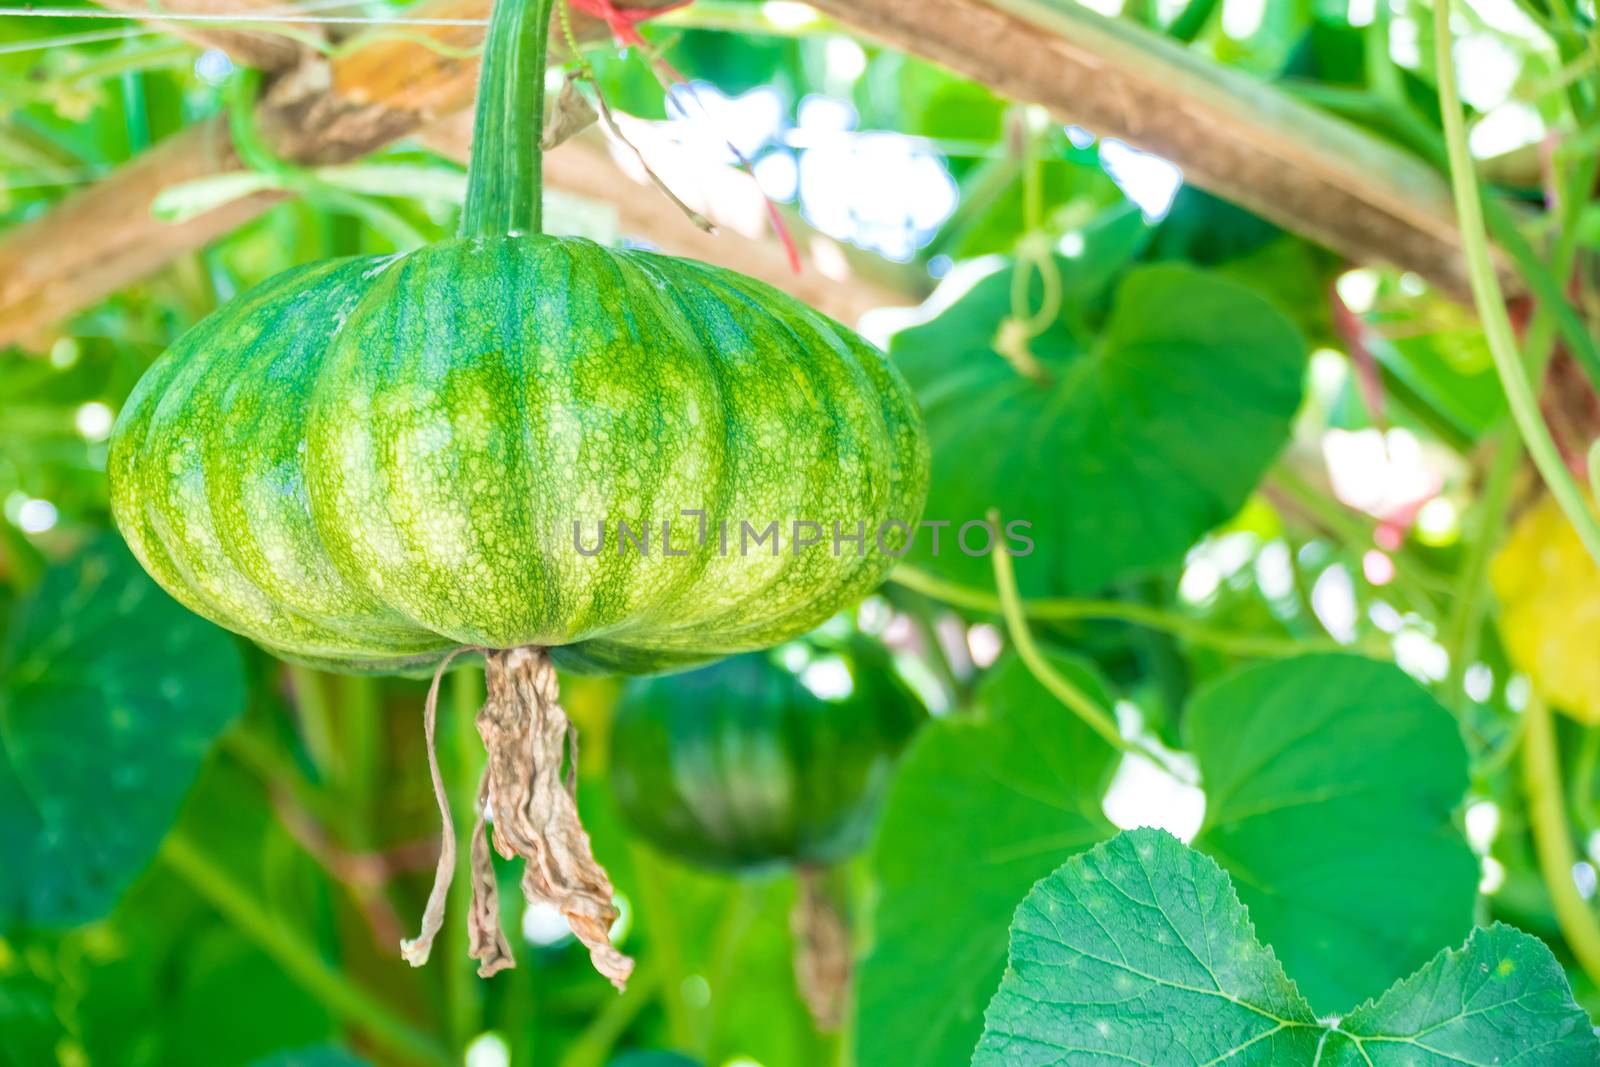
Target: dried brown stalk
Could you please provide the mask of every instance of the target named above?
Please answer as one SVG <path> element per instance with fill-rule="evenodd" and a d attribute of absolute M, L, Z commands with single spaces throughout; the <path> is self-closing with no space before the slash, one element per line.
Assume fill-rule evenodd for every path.
<path fill-rule="evenodd" d="M 414 967 L 424 965 L 430 957 L 432 944 L 442 925 L 449 889 L 455 870 L 456 841 L 449 801 L 438 762 L 436 739 L 437 702 L 442 679 L 453 660 L 468 649 L 462 648 L 453 651 L 442 660 L 435 673 L 425 702 L 424 730 L 431 780 L 442 822 L 441 847 L 433 886 L 427 903 L 418 938 L 401 941 L 401 956 Z"/>
<path fill-rule="evenodd" d="M 477 802 L 477 813 L 470 846 L 471 896 L 469 923 L 469 957 L 479 961 L 478 975 L 486 978 L 514 965 L 514 958 L 500 923 L 497 884 L 485 828 L 485 813 L 489 799 L 489 783 L 487 769 L 480 784 Z"/>
<path fill-rule="evenodd" d="M 565 78 L 544 130 L 541 148 L 548 152 L 596 123 L 599 117 L 593 106 L 577 88 L 575 79 L 569 76 Z"/>
<path fill-rule="evenodd" d="M 587 946 L 596 969 L 621 989 L 634 964 L 612 945 L 608 931 L 618 915 L 609 878 L 593 858 L 590 841 L 579 820 L 573 781 L 562 776 L 572 726 L 560 704 L 556 672 L 546 650 L 524 647 L 488 653 L 486 673 L 488 697 L 478 717 L 478 728 L 488 752 L 487 779 L 495 848 L 504 858 L 524 858 L 523 892 L 529 903 L 549 903 L 563 913 L 577 938 Z"/>
<path fill-rule="evenodd" d="M 794 964 L 797 986 L 818 1029 L 825 1032 L 837 1031 L 842 1023 L 852 975 L 852 957 L 849 928 L 840 905 L 828 883 L 831 872 L 825 868 L 802 866 L 796 870 L 797 896 L 790 919 L 791 932 L 795 940 Z"/>
<path fill-rule="evenodd" d="M 511 949 L 501 929 L 494 869 L 485 832 L 485 818 L 492 819 L 493 846 L 505 859 L 523 858 L 522 890 L 529 904 L 549 904 L 561 911 L 577 938 L 587 946 L 596 969 L 622 990 L 634 964 L 610 942 L 610 929 L 618 915 L 609 878 L 595 860 L 576 805 L 576 741 L 573 728 L 559 703 L 559 687 L 554 667 L 546 650 L 525 647 L 485 651 L 487 696 L 476 723 L 489 757 L 479 791 L 470 855 L 472 887 L 469 926 L 470 956 L 479 961 L 478 974 L 485 978 L 514 965 Z M 455 866 L 456 844 L 448 797 L 440 774 L 435 745 L 437 695 L 443 672 L 462 648 L 441 663 L 430 689 L 424 716 L 430 771 L 443 825 L 440 860 L 418 937 L 401 943 L 402 956 L 415 967 L 426 963 L 442 921 Z"/>

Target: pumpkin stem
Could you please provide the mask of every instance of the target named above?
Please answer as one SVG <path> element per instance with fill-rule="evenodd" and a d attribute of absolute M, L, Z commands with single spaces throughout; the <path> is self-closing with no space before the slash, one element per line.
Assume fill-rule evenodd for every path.
<path fill-rule="evenodd" d="M 542 232 L 542 139 L 545 77 L 549 28 L 555 0 L 495 0 L 482 58 L 466 201 L 460 228 L 461 236 L 498 236 Z"/>
<path fill-rule="evenodd" d="M 791 932 L 795 942 L 794 965 L 797 986 L 818 1030 L 825 1033 L 837 1031 L 842 1023 L 851 980 L 852 958 L 849 927 L 831 881 L 833 872 L 825 867 L 802 865 L 796 869 L 797 895 L 790 917 Z"/>
<path fill-rule="evenodd" d="M 525 861 L 521 890 L 530 904 L 551 904 L 563 913 L 577 938 L 588 947 L 595 968 L 621 990 L 634 965 L 610 943 L 609 930 L 618 915 L 609 878 L 593 857 L 590 841 L 581 824 L 576 806 L 576 754 L 574 730 L 560 704 L 556 672 L 546 649 L 521 647 L 487 652 L 487 698 L 476 724 L 488 750 L 487 791 L 495 848 L 505 859 L 521 856 Z"/>
<path fill-rule="evenodd" d="M 480 786 L 470 848 L 471 900 L 469 919 L 469 955 L 479 961 L 478 974 L 485 978 L 514 965 L 511 949 L 501 929 L 495 874 L 485 829 L 486 812 L 493 820 L 493 845 L 507 860 L 521 856 L 525 861 L 522 889 L 529 904 L 551 904 L 563 913 L 576 936 L 588 947 L 596 969 L 622 990 L 634 963 L 614 948 L 608 933 L 618 914 L 608 876 L 596 862 L 576 808 L 577 734 L 560 706 L 557 675 L 546 650 L 524 647 L 507 650 L 485 650 L 487 698 L 476 719 L 489 756 Z M 401 943 L 402 956 L 415 967 L 425 964 L 442 921 L 455 866 L 456 844 L 448 798 L 440 773 L 435 746 L 436 705 L 440 681 L 451 660 L 470 649 L 462 648 L 448 655 L 437 670 L 426 702 L 424 720 L 430 770 L 443 824 L 441 856 L 419 936 Z"/>

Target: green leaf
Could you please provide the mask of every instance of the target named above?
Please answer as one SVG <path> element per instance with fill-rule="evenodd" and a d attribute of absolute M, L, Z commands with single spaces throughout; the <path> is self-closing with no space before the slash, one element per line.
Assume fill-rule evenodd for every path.
<path fill-rule="evenodd" d="M 866 80 L 858 89 L 858 94 L 867 96 L 863 110 L 868 111 L 880 102 L 871 97 L 885 97 L 895 100 L 900 106 L 899 123 L 906 134 L 931 138 L 976 142 L 997 142 L 1002 139 L 1008 104 L 986 86 L 954 74 L 944 67 L 920 58 L 885 52 L 877 65 L 891 77 Z"/>
<path fill-rule="evenodd" d="M 1506 402 L 1482 333 L 1471 321 L 1458 328 L 1441 328 L 1389 340 L 1379 334 L 1370 345 L 1377 361 L 1460 432 L 1474 439 L 1500 423 L 1506 416 Z M 1401 323 L 1396 326 L 1397 332 L 1409 324 Z"/>
<path fill-rule="evenodd" d="M 984 1032 L 971 1063 L 977 1067 L 1079 1062 L 1237 1064 L 1311 1063 L 1319 1031 L 1314 1015 L 1269 949 L 1260 944 L 1226 874 L 1212 861 L 1159 830 L 1128 831 L 1070 861 L 1027 894 L 1012 923 L 1010 966 L 986 1014 Z"/>
<path fill-rule="evenodd" d="M 280 177 L 263 171 L 245 170 L 182 182 L 163 188 L 151 201 L 151 214 L 165 223 L 178 224 L 257 193 L 283 188 Z"/>
<path fill-rule="evenodd" d="M 1286 441 L 1300 398 L 1306 346 L 1292 323 L 1261 296 L 1233 282 L 1181 265 L 1142 266 L 1124 277 L 1102 322 L 1094 296 L 1099 255 L 1094 242 L 1078 260 L 1063 261 L 1064 316 L 1031 344 L 1049 380 L 1027 378 L 992 348 L 994 336 L 1011 310 L 1009 268 L 985 279 L 943 315 L 894 337 L 890 351 L 916 391 L 927 418 L 934 473 L 924 519 L 968 523 L 997 506 L 1007 521 L 1030 521 L 1037 550 L 1018 564 L 1019 583 L 1026 595 L 1081 594 L 1176 563 L 1196 539 L 1237 511 Z M 930 530 L 922 530 L 910 556 L 918 565 L 969 585 L 989 582 L 988 559 L 965 555 L 947 529 L 935 555 Z"/>
<path fill-rule="evenodd" d="M 24 930 L 0 944 L 0 1064 L 34 1067 L 60 1062 L 109 1067 L 241 1067 L 288 1050 L 319 1049 L 336 1042 L 340 1026 L 325 1004 L 200 897 L 170 864 L 157 862 L 134 883 L 106 918 L 68 931 Z M 331 933 L 327 905 L 336 892 L 324 872 L 276 821 L 258 780 L 230 759 L 209 760 L 189 794 L 177 831 L 193 839 L 202 823 L 222 846 L 205 843 L 213 858 L 229 864 L 251 893 L 270 900 L 275 921 L 288 926 Z M 37 1019 L 16 1018 L 12 1005 L 29 994 L 33 978 L 53 995 Z M 365 939 L 363 926 L 350 931 Z"/>
<path fill-rule="evenodd" d="M 858 1063 L 940 1065 L 965 1063 L 980 1032 L 982 1007 L 1004 971 L 1006 919 L 1016 900 L 1066 856 L 1105 838 L 1115 830 L 1101 811 L 1101 800 L 1116 754 L 1038 684 L 1019 660 L 1008 659 L 986 677 L 978 694 L 979 715 L 944 718 L 928 723 L 906 757 L 887 802 L 873 859 L 882 889 L 876 912 L 877 945 L 861 966 Z M 1106 688 L 1085 662 L 1054 654 L 1050 659 L 1067 677 L 1101 700 Z"/>
<path fill-rule="evenodd" d="M 364 1061 L 325 1043 L 339 1030 L 326 1005 L 299 984 L 284 968 L 237 932 L 224 926 L 210 929 L 179 944 L 187 956 L 181 980 L 175 975 L 158 1003 L 166 1031 L 162 1062 L 171 1064 L 252 1063 L 259 1067 L 369 1067 Z M 238 1011 L 239 1004 L 249 1004 L 252 1010 Z"/>
<path fill-rule="evenodd" d="M 107 538 L 46 573 L 38 588 L 19 606 L 0 669 L 0 853 L 7 857 L 8 876 L 0 883 L 0 926 L 18 923 L 52 926 L 85 922 L 106 913 L 156 851 L 211 745 L 245 704 L 239 651 L 231 638 L 166 597 L 118 542 Z"/>
<path fill-rule="evenodd" d="M 366 196 L 414 198 L 455 203 L 465 202 L 466 176 L 463 171 L 449 166 L 399 162 L 334 165 L 316 168 L 312 172 L 318 181 L 350 192 Z"/>
<path fill-rule="evenodd" d="M 1336 1011 L 1377 993 L 1471 929 L 1478 865 L 1450 819 L 1467 785 L 1466 755 L 1450 714 L 1397 667 L 1351 655 L 1311 655 L 1245 669 L 1198 692 L 1185 711 L 1186 734 L 1208 792 L 1206 821 L 1195 843 L 1232 874 L 1257 923 L 1317 1011 Z M 860 984 L 861 1062 L 883 1062 L 895 1046 L 921 1052 L 912 1062 L 938 1066 L 963 1063 L 978 1032 L 978 1012 L 1001 972 L 1004 904 L 1074 854 L 1114 832 L 1099 808 L 1114 756 L 1012 659 L 988 676 L 979 694 L 987 718 L 937 720 L 912 749 L 891 791 L 874 858 L 881 882 L 877 945 L 863 965 Z M 1079 680 L 1085 667 L 1062 660 Z"/>
<path fill-rule="evenodd" d="M 4 1041 L 0 1043 L 0 1065 L 7 1067 L 33 1067 L 54 1062 L 58 1051 L 60 1022 L 56 1009 L 57 991 L 44 975 L 31 968 L 25 970 L 17 965 L 11 944 L 0 941 L 0 1011 L 0 1033 L 4 1033 Z"/>
<path fill-rule="evenodd" d="M 1193 186 L 1185 185 L 1178 190 L 1166 215 L 1156 228 L 1150 250 L 1152 258 L 1167 260 L 1184 260 L 1200 265 L 1215 265 L 1245 256 L 1257 251 L 1283 232 L 1278 227 L 1247 210 Z"/>
<path fill-rule="evenodd" d="M 1004 360 L 990 348 L 1002 319 L 1011 312 L 1011 272 L 1009 265 L 983 277 L 931 321 L 902 331 L 892 337 L 890 351 L 915 387 L 933 389 L 942 375 L 963 369 L 969 356 L 981 362 L 982 382 L 994 378 L 992 361 L 1014 378 Z M 1062 281 L 1064 303 L 1098 313 L 1103 312 L 1110 283 L 1144 250 L 1151 233 L 1138 208 L 1125 204 L 1101 213 L 1085 231 L 1085 249 L 1076 257 L 1055 256 L 1051 259 Z M 1066 319 L 1057 319 L 1034 342 L 1034 351 L 1041 359 L 1053 362 L 1068 361 L 1077 351 L 1077 340 Z M 1036 308 L 1043 297 L 1038 277 L 1033 278 L 1029 300 Z"/>
<path fill-rule="evenodd" d="M 1327 295 L 1331 284 L 1343 266 L 1343 262 L 1326 250 L 1297 237 L 1283 235 L 1248 253 L 1228 260 L 1214 268 L 1219 276 L 1243 285 L 1272 301 L 1277 308 L 1288 316 L 1312 348 L 1331 343 L 1339 344 Z"/>
<path fill-rule="evenodd" d="M 1367 1058 L 1378 1067 L 1446 1067 L 1466 1063 L 1536 1063 L 1541 1067 L 1584 1067 L 1600 1062 L 1600 1042 L 1586 1014 L 1574 1003 L 1565 972 L 1542 941 L 1502 923 L 1473 930 L 1463 948 L 1439 952 L 1425 967 L 1388 990 L 1374 1003 L 1364 1004 L 1345 1018 L 1339 1026 L 1349 1036 L 1337 1046 L 1364 1045 Z M 1347 1052 L 1343 1059 L 1330 1061 L 1330 1067 L 1364 1062 Z"/>
<path fill-rule="evenodd" d="M 595 72 L 597 81 L 596 87 L 612 108 L 630 115 L 652 120 L 661 120 L 669 117 L 665 94 L 649 65 L 631 54 L 619 54 L 602 48 L 590 55 L 590 62 Z"/>
<path fill-rule="evenodd" d="M 1538 940 L 1503 925 L 1475 931 L 1461 950 L 1440 952 L 1421 971 L 1345 1017 L 1319 1020 L 1269 949 L 1261 943 L 1227 875 L 1216 863 L 1158 830 L 1134 830 L 1069 861 L 1027 894 L 1012 923 L 1011 964 L 986 1016 L 986 1028 L 972 1061 L 973 1067 L 1185 1063 L 1259 1067 L 1442 1067 L 1464 1064 L 1538 1063 L 1541 1067 L 1580 1067 L 1600 1060 L 1600 1041 L 1573 1000 L 1561 967 Z"/>
<path fill-rule="evenodd" d="M 728 36 L 721 32 L 690 29 L 677 31 L 680 35 L 668 54 L 671 61 L 692 80 L 703 79 L 715 85 L 720 92 L 736 96 L 754 89 L 773 86 L 793 77 L 799 62 L 800 43 L 795 40 L 751 34 L 738 36 L 739 47 L 727 47 Z"/>
<path fill-rule="evenodd" d="M 1010 254 L 1029 232 L 1024 175 L 1014 163 L 991 162 L 987 168 L 974 170 L 963 186 L 963 206 L 936 240 L 936 250 L 962 260 L 995 253 Z M 1040 165 L 1041 206 L 1047 219 L 1070 215 L 1096 203 L 1116 205 L 1107 209 L 1137 222 L 1140 237 L 1146 236 L 1141 211 L 1124 199 L 1120 190 L 1101 167 L 1096 154 L 1068 147 L 1069 159 L 1044 161 Z M 996 184 L 1002 165 L 1012 172 L 1010 177 Z"/>
<path fill-rule="evenodd" d="M 1352 654 L 1308 655 L 1245 669 L 1201 690 L 1189 704 L 1185 723 L 1188 746 L 1199 762 L 1208 797 L 1205 824 L 1193 843 L 1228 869 L 1258 928 L 1313 1006 L 1320 1012 L 1337 1011 L 1377 993 L 1448 945 L 1457 944 L 1471 927 L 1479 877 L 1477 861 L 1451 819 L 1468 786 L 1467 754 L 1454 719 L 1444 707 L 1399 668 Z"/>

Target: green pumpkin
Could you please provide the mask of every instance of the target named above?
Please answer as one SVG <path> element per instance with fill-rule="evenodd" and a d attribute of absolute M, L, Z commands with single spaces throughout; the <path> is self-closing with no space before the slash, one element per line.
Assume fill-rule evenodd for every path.
<path fill-rule="evenodd" d="M 480 804 L 493 813 L 493 848 L 524 860 L 523 896 L 559 907 L 600 972 L 622 987 L 633 965 L 608 939 L 618 909 L 560 773 L 572 728 L 559 704 L 555 665 L 636 673 L 670 669 L 777 643 L 809 630 L 882 580 L 919 516 L 927 485 L 928 441 L 907 386 L 881 353 L 855 334 L 758 281 L 702 264 L 542 234 L 540 128 L 551 0 L 496 0 L 486 40 L 461 237 L 400 255 L 334 260 L 285 272 L 229 302 L 186 333 L 139 382 L 113 429 L 109 462 L 113 516 L 143 566 L 182 603 L 284 657 L 338 670 L 436 672 L 423 719 L 431 753 L 439 676 L 461 650 L 483 651 L 488 695 L 476 721 L 489 755 Z M 469 950 L 484 977 L 512 964 L 498 920 L 495 877 L 481 819 L 473 834 Z M 456 849 L 447 794 L 434 758 L 429 761 L 444 828 L 441 857 L 419 935 L 401 944 L 403 958 L 421 966 L 442 926 Z"/>
<path fill-rule="evenodd" d="M 927 481 L 927 443 L 907 386 L 881 353 L 857 335 L 768 286 L 725 270 L 646 252 L 609 250 L 586 240 L 534 235 L 455 239 L 404 255 L 323 262 L 283 274 L 236 298 L 185 334 L 142 380 L 121 415 L 111 442 L 112 505 L 119 526 L 145 567 L 182 603 L 286 657 L 358 670 L 429 666 L 452 647 L 550 647 L 562 665 L 641 672 L 767 646 L 809 630 L 880 582 L 919 513 Z M 799 532 L 822 543 L 795 548 L 794 520 L 814 521 Z M 754 537 L 778 521 L 778 551 Z M 866 531 L 863 546 L 832 537 Z"/>
<path fill-rule="evenodd" d="M 847 669 L 851 684 L 848 694 L 824 700 L 768 653 L 745 654 L 683 675 L 631 680 L 618 705 L 611 742 L 612 790 L 631 829 L 663 851 L 699 867 L 745 873 L 781 866 L 821 867 L 848 857 L 865 843 L 894 762 L 926 713 L 892 671 L 886 657 L 860 642 L 842 655 L 814 649 L 812 663 Z"/>

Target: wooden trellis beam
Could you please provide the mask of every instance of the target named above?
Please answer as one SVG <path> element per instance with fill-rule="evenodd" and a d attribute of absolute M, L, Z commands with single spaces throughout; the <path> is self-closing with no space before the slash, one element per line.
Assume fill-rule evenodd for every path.
<path fill-rule="evenodd" d="M 294 35 L 232 24 L 164 20 L 158 24 L 163 31 L 202 47 L 222 49 L 236 62 L 265 71 L 279 71 L 296 65 L 316 50 L 303 39 L 327 41 L 326 25 L 303 25 L 294 27 Z M 281 0 L 170 0 L 157 8 L 164 14 L 249 16 L 254 14 L 271 15 L 293 14 L 294 8 Z M 157 9 L 144 0 L 100 0 L 100 6 L 143 17 Z"/>
<path fill-rule="evenodd" d="M 1359 262 L 1382 262 L 1415 272 L 1446 292 L 1465 297 L 1468 287 L 1450 190 L 1443 177 L 1422 161 L 1251 76 L 1210 62 L 1166 38 L 1131 23 L 1098 15 L 1073 0 L 811 0 L 813 6 L 872 38 L 947 66 L 1011 99 L 1043 105 L 1056 117 L 1169 159 L 1182 169 L 1185 179 Z"/>
<path fill-rule="evenodd" d="M 1003 95 L 1043 105 L 1058 117 L 1160 154 L 1180 165 L 1187 179 L 1361 262 L 1383 262 L 1414 271 L 1448 293 L 1465 292 L 1462 260 L 1447 188 L 1431 167 L 1244 74 L 1217 67 L 1140 27 L 1096 15 L 1067 0 L 813 0 L 841 23 L 981 81 Z M 165 185 L 239 167 L 222 130 L 203 123 L 177 135 L 36 220 L 0 236 L 0 344 L 29 336 L 191 249 L 219 236 L 271 205 L 268 195 L 241 201 L 171 226 L 149 218 L 149 200 Z M 477 61 L 466 53 L 481 43 L 481 26 L 425 28 L 431 47 L 410 38 L 370 34 L 329 60 L 302 57 L 277 75 L 258 108 L 258 122 L 280 154 L 305 163 L 349 160 L 464 110 L 472 100 Z M 434 17 L 482 19 L 489 0 L 430 0 L 416 12 Z"/>
<path fill-rule="evenodd" d="M 179 223 L 163 223 L 151 215 L 152 199 L 166 186 L 241 169 L 224 123 L 215 120 L 188 127 L 115 170 L 94 185 L 69 196 L 44 215 L 0 235 L 0 345 L 37 337 L 55 322 L 150 273 L 172 259 L 224 235 L 269 208 L 278 198 L 269 193 L 236 201 Z M 230 44 L 263 61 L 291 63 L 277 70 L 257 107 L 256 120 L 272 147 L 284 158 L 312 165 L 354 159 L 472 104 L 483 26 L 427 26 L 403 37 L 379 29 L 360 36 L 329 59 L 297 43 L 291 51 L 272 51 L 261 44 L 270 32 L 227 30 L 190 24 L 184 35 L 208 45 Z M 429 18 L 481 20 L 488 15 L 490 0 L 427 0 L 414 13 Z M 603 39 L 607 30 L 594 20 L 578 19 L 574 28 L 589 40 Z M 652 6 L 661 0 L 633 0 L 633 6 Z M 194 10 L 208 0 L 183 0 Z M 137 0 L 117 0 L 126 10 Z"/>

